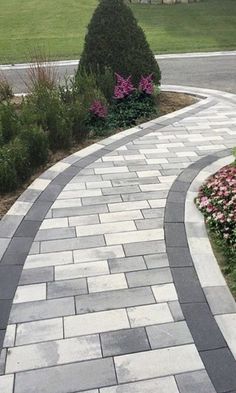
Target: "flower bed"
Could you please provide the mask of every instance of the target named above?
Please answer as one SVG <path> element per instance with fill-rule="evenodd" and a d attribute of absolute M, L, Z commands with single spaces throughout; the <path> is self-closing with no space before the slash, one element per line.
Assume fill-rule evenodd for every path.
<path fill-rule="evenodd" d="M 207 226 L 213 241 L 220 252 L 224 254 L 223 270 L 229 280 L 230 285 L 232 289 L 236 294 L 236 164 L 224 167 L 206 181 L 202 186 L 196 199 L 196 204 L 199 209 L 204 215 Z"/>

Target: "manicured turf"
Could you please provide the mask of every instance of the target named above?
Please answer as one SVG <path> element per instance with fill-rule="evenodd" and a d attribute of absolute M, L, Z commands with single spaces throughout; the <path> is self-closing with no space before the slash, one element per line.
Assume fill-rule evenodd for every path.
<path fill-rule="evenodd" d="M 86 27 L 99 0 L 0 0 L 0 63 L 20 61 L 26 61 L 30 48 L 42 47 L 48 50 L 52 58 L 78 58 L 82 50 Z M 133 11 L 145 31 L 152 50 L 156 53 L 164 53 L 224 50 L 236 49 L 236 0 L 204 0 L 200 3 L 169 5 L 155 5 L 135 4 L 131 5 Z"/>

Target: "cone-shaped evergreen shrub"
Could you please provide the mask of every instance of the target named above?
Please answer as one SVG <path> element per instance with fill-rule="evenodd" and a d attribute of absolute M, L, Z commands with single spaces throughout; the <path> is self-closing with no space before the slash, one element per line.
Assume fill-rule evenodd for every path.
<path fill-rule="evenodd" d="M 84 48 L 81 58 L 79 68 L 96 73 L 99 68 L 102 73 L 108 67 L 114 72 L 118 73 L 125 77 L 132 76 L 132 81 L 137 85 L 142 75 L 147 75 L 153 73 L 154 79 L 157 84 L 160 80 L 160 69 L 146 40 L 143 30 L 139 27 L 135 18 L 132 13 L 131 9 L 121 0 L 100 0 L 98 7 L 95 11 L 88 27 L 88 32 L 86 36 Z"/>

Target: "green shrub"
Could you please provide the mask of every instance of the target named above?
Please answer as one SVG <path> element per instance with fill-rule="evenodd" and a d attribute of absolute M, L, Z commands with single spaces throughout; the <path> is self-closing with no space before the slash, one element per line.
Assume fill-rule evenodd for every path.
<path fill-rule="evenodd" d="M 85 39 L 85 43 L 78 70 L 83 69 L 87 71 L 96 73 L 98 68 L 102 73 L 108 66 L 114 73 L 117 72 L 127 78 L 131 74 L 135 85 L 140 79 L 141 75 L 150 75 L 152 72 L 156 83 L 160 83 L 160 69 L 146 40 L 143 30 L 139 27 L 135 18 L 132 13 L 131 9 L 121 0 L 101 0 L 98 5 L 95 11 L 88 27 L 88 32 Z"/>
<path fill-rule="evenodd" d="M 39 127 L 35 126 L 33 127 L 24 129 L 21 131 L 19 136 L 21 140 L 24 144 L 28 151 L 30 164 L 34 168 L 36 168 L 46 162 L 48 157 L 48 138 L 47 134 Z"/>
<path fill-rule="evenodd" d="M 0 110 L 1 126 L 1 130 L 2 138 L 4 143 L 7 143 L 14 138 L 18 131 L 19 127 L 19 118 L 14 105 L 8 102 L 4 104 L 1 104 Z"/>
<path fill-rule="evenodd" d="M 8 147 L 4 147 L 0 149 L 0 192 L 3 193 L 15 190 L 17 187 L 17 175 L 15 167 L 14 162 L 12 162 L 11 157 L 9 153 Z"/>
<path fill-rule="evenodd" d="M 17 175 L 17 180 L 18 184 L 20 184 L 26 180 L 31 174 L 32 170 L 29 157 L 29 153 L 27 148 L 21 140 L 17 137 L 14 141 L 9 144 L 9 158 L 14 165 Z"/>
<path fill-rule="evenodd" d="M 96 73 L 96 79 L 97 85 L 100 90 L 103 94 L 108 102 L 111 103 L 113 98 L 115 82 L 115 76 L 114 72 L 110 69 L 109 68 L 105 68 L 103 72 L 100 72 L 99 69 Z"/>
<path fill-rule="evenodd" d="M 61 99 L 58 89 L 51 90 L 45 87 L 40 87 L 34 91 L 28 99 L 27 104 L 29 107 L 24 109 L 30 113 L 31 113 L 32 125 L 34 121 L 43 128 L 44 131 L 48 132 L 49 145 L 52 150 L 67 148 L 71 145 L 72 137 L 72 132 L 71 121 L 69 115 L 68 109 Z"/>

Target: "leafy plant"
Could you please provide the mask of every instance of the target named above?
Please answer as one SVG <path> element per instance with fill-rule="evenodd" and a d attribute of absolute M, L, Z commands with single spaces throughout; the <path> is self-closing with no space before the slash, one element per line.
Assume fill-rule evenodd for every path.
<path fill-rule="evenodd" d="M 18 114 L 14 105 L 9 102 L 5 102 L 7 103 L 2 103 L 0 107 L 1 128 L 1 130 L 2 138 L 4 143 L 7 143 L 14 138 L 18 131 L 19 127 L 19 119 Z"/>
<path fill-rule="evenodd" d="M 39 127 L 38 126 L 34 126 L 34 127 L 27 128 L 22 130 L 19 135 L 20 140 L 23 142 L 28 152 L 29 158 L 30 163 L 33 168 L 36 168 L 46 162 L 48 157 L 48 137 L 46 133 Z"/>
<path fill-rule="evenodd" d="M 13 92 L 12 87 L 11 87 L 9 82 L 5 76 L 1 73 L 0 74 L 0 103 L 4 101 L 7 101 L 13 98 Z"/>

